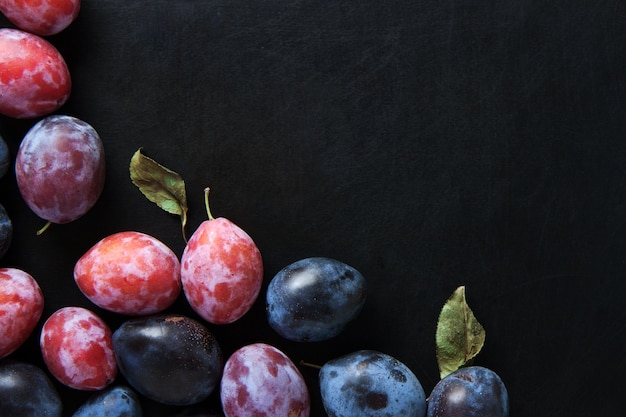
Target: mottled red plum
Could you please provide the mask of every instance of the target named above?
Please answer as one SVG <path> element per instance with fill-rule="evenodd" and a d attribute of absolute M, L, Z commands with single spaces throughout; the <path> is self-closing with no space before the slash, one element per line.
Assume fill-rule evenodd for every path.
<path fill-rule="evenodd" d="M 42 36 L 47 36 L 57 34 L 69 26 L 76 18 L 80 10 L 81 0 L 0 0 L 0 11 L 13 23 L 20 29 Z"/>

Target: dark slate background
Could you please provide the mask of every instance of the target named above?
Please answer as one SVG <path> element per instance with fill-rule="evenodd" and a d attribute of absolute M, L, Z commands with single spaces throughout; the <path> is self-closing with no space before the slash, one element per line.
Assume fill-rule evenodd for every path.
<path fill-rule="evenodd" d="M 623 381 L 626 334 L 624 298 L 626 267 L 626 5 L 622 0 L 378 1 L 136 1 L 84 0 L 79 17 L 65 32 L 48 38 L 65 56 L 73 78 L 73 96 L 58 113 L 79 117 L 97 128 L 107 150 L 107 185 L 97 205 L 84 218 L 34 236 L 43 223 L 22 202 L 12 173 L 0 181 L 0 201 L 13 219 L 16 238 L 0 265 L 20 267 L 38 279 L 46 297 L 45 317 L 64 305 L 92 307 L 115 329 L 125 318 L 94 308 L 72 282 L 73 263 L 95 242 L 114 231 L 139 230 L 161 239 L 180 255 L 184 246 L 178 220 L 147 201 L 130 182 L 127 163 L 140 146 L 148 156 L 179 172 L 186 181 L 190 208 L 189 231 L 205 220 L 203 188 L 210 185 L 212 214 L 229 218 L 253 236 L 264 257 L 266 284 L 281 267 L 306 256 L 334 257 L 359 269 L 370 283 L 370 297 L 359 319 L 335 340 L 303 345 L 280 339 L 266 324 L 262 294 L 252 311 L 234 325 L 210 326 L 227 355 L 246 343 L 263 341 L 274 344 L 295 360 L 319 363 L 360 348 L 378 349 L 410 365 L 428 393 L 438 380 L 434 335 L 438 311 L 457 285 L 466 285 L 468 301 L 487 332 L 486 345 L 475 363 L 495 369 L 509 387 L 512 416 L 618 416 L 624 411 Z M 0 131 L 14 155 L 32 121 L 1 118 Z M 37 332 L 12 357 L 42 365 Z M 313 397 L 312 416 L 324 416 L 314 369 L 302 368 Z M 68 417 L 89 394 L 59 386 Z M 144 399 L 146 416 L 170 416 L 177 410 Z M 183 297 L 170 310 L 193 315 Z M 206 406 L 219 406 L 216 393 Z"/>

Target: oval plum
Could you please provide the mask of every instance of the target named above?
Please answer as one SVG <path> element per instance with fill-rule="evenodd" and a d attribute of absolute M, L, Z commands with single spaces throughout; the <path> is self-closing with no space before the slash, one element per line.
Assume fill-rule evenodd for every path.
<path fill-rule="evenodd" d="M 52 381 L 42 369 L 30 363 L 16 361 L 4 360 L 0 363 L 0 416 L 39 417 L 62 417 L 62 401 Z"/>
<path fill-rule="evenodd" d="M 180 263 L 175 253 L 161 241 L 147 234 L 131 231 L 114 233 L 102 239 L 87 251 L 75 264 L 74 277 L 79 288 L 88 299 L 101 308 L 121 314 L 130 315 L 146 315 L 163 311 L 174 303 L 181 291 L 180 274 Z"/>
<path fill-rule="evenodd" d="M 120 371 L 131 386 L 141 394 L 157 402 L 172 405 L 190 405 L 198 403 L 207 398 L 217 386 L 222 372 L 223 362 L 220 346 L 206 327 L 197 321 L 182 315 L 172 314 L 162 314 L 153 316 L 131 319 L 123 323 L 113 334 L 113 344 Z"/>
<path fill-rule="evenodd" d="M 69 387 L 81 390 L 101 390 L 113 382 L 117 374 L 117 367 L 113 350 L 112 333 L 108 326 L 101 318 L 91 311 L 81 307 L 65 307 L 56 311 L 47 319 L 42 328 L 40 338 L 40 343 L 43 359 L 52 375 L 63 384 Z"/>
<path fill-rule="evenodd" d="M 63 57 L 53 45 L 41 37 L 18 29 L 6 28 L 0 28 L 0 113 L 13 118 L 22 119 L 38 118 L 49 114 L 59 109 L 68 100 L 71 90 L 71 79 L 69 70 Z"/>
<path fill-rule="evenodd" d="M 42 314 L 44 306 L 43 294 L 38 284 L 31 275 L 19 269 L 13 268 L 0 268 L 0 358 L 5 357 L 14 351 L 23 344 L 33 331 Z"/>
<path fill-rule="evenodd" d="M 0 0 L 0 11 L 13 23 L 20 29 L 42 36 L 48 36 L 56 34 L 68 27 L 76 18 L 80 10 L 81 0 L 41 0 L 37 2 L 21 0 Z"/>
<path fill-rule="evenodd" d="M 367 292 L 366 282 L 361 273 L 354 268 L 342 262 L 333 259 L 321 257 L 312 257 L 297 261 L 280 270 L 270 282 L 266 293 L 268 321 L 271 327 L 282 336 L 292 341 L 309 342 L 327 340 L 340 334 L 349 322 L 353 321 L 359 314 L 366 300 Z"/>
<path fill-rule="evenodd" d="M 49 222 L 61 224 L 75 220 L 91 209 L 98 199 L 104 187 L 105 175 L 105 164 L 103 144 L 98 134 L 91 125 L 74 117 L 62 115 L 47 116 L 35 124 L 26 134 L 19 147 L 15 164 L 16 177 L 19 190 L 26 203 L 35 214 Z"/>
<path fill-rule="evenodd" d="M 262 343 L 255 343 L 241 348 L 234 352 L 227 360 L 221 382 L 221 390 L 220 397 L 225 417 L 257 416 L 262 417 L 286 416 L 293 417 L 307 417 L 310 413 L 310 398 L 308 389 L 300 372 L 290 359 L 281 351 L 273 346 Z"/>

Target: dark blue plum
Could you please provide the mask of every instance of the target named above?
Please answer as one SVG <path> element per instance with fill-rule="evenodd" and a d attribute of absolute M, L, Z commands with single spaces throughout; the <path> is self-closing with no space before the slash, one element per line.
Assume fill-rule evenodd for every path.
<path fill-rule="evenodd" d="M 223 367 L 223 359 L 221 350 L 216 340 L 206 327 L 197 321 L 179 314 L 162 314 L 158 315 L 131 319 L 123 323 L 113 334 L 113 345 L 119 369 L 130 385 L 139 393 L 153 400 L 164 404 L 185 406 L 199 403 L 208 397 L 219 383 Z"/>
<path fill-rule="evenodd" d="M 492 370 L 478 366 L 470 366 L 458 370 L 441 379 L 434 387 L 429 397 L 427 413 L 427 417 L 509 417 L 509 400 L 506 388 L 500 377 Z"/>
<path fill-rule="evenodd" d="M 319 381 L 323 405 L 329 417 L 385 417 L 392 416 L 415 417 L 423 417 L 426 410 L 426 402 L 425 395 L 422 385 L 410 369 L 400 361 L 389 355 L 371 350 L 360 350 L 327 362 L 320 370 Z"/>
<path fill-rule="evenodd" d="M 2 178 L 7 172 L 11 162 L 8 146 L 2 137 L 0 135 L 0 178 Z"/>
<path fill-rule="evenodd" d="M 8 249 L 12 241 L 13 229 L 12 223 L 10 218 L 4 207 L 0 203 L 0 259 L 2 258 Z"/>
<path fill-rule="evenodd" d="M 135 392 L 126 386 L 112 386 L 92 395 L 71 417 L 142 417 L 143 414 L 139 398 Z"/>
<path fill-rule="evenodd" d="M 62 413 L 62 402 L 58 393 L 51 380 L 42 369 L 32 364 L 21 362 L 6 360 L 0 363 L 0 416 L 41 417 L 60 417 Z"/>
<path fill-rule="evenodd" d="M 354 268 L 334 259 L 319 257 L 312 257 L 297 261 L 285 267 L 274 276 L 267 289 L 266 300 L 267 315 L 270 326 L 279 334 L 289 340 L 301 342 L 314 342 L 330 339 L 340 334 L 348 324 L 358 316 L 365 302 L 367 294 L 367 284 L 361 273 Z"/>

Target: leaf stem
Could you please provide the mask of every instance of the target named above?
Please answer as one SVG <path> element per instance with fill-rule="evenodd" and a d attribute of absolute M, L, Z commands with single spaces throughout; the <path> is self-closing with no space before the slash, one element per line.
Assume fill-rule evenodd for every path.
<path fill-rule="evenodd" d="M 320 370 L 321 368 L 322 370 L 322 366 L 321 366 L 317 364 L 310 363 L 303 360 L 301 360 L 300 363 L 300 365 L 309 367 Z"/>
<path fill-rule="evenodd" d="M 206 187 L 204 190 L 205 207 L 209 220 L 213 220 L 215 219 L 212 215 L 210 209 L 208 198 L 210 189 L 209 187 Z"/>

